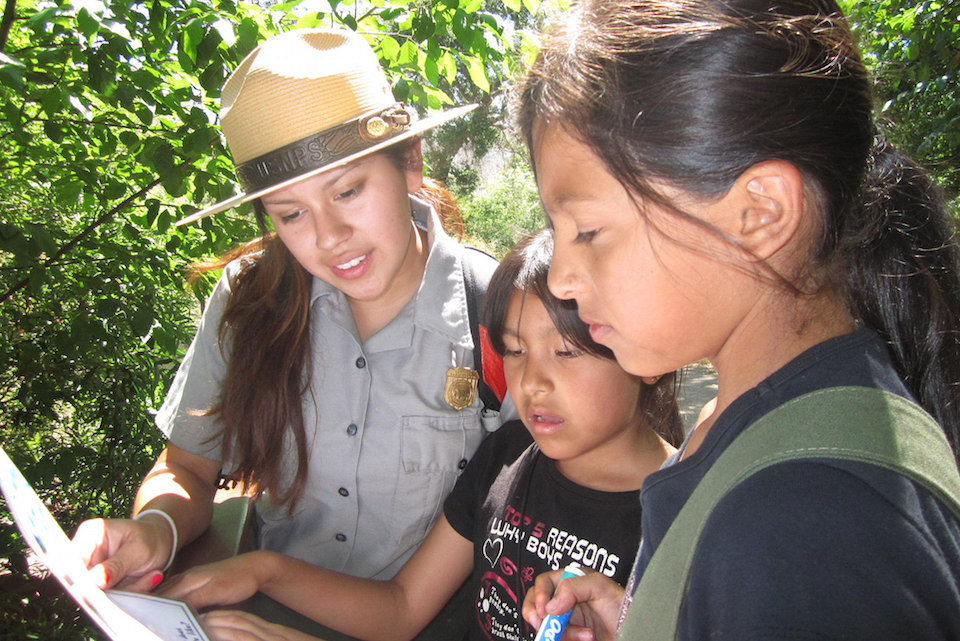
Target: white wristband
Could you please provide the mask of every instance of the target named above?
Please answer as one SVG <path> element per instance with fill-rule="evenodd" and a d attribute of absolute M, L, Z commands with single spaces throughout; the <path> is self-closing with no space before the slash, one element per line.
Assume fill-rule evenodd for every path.
<path fill-rule="evenodd" d="M 139 512 L 133 519 L 138 520 L 147 515 L 154 514 L 160 516 L 165 519 L 170 526 L 172 533 L 172 547 L 169 558 L 162 571 L 166 571 L 173 563 L 178 547 L 178 533 L 176 525 L 174 521 L 170 515 L 163 511 L 158 509 L 147 509 Z"/>

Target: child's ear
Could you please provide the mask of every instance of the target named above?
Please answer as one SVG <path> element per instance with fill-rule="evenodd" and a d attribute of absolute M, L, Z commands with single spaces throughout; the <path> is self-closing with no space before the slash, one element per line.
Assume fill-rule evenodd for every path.
<path fill-rule="evenodd" d="M 741 218 L 737 238 L 741 245 L 760 259 L 766 260 L 783 248 L 795 235 L 802 219 L 804 206 L 804 185 L 802 175 L 794 165 L 785 161 L 772 160 L 759 163 L 751 167 L 740 176 L 733 187 L 741 213 Z"/>

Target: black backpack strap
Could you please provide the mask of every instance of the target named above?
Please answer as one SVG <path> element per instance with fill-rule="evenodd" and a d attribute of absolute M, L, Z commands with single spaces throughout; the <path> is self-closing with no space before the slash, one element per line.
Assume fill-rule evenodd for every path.
<path fill-rule="evenodd" d="M 485 410 L 499 411 L 501 406 L 501 400 L 488 383 L 489 369 L 485 370 L 485 363 L 483 357 L 483 336 L 481 335 L 480 318 L 483 296 L 486 289 L 485 285 L 489 280 L 489 275 L 483 278 L 484 287 L 481 287 L 478 260 L 484 260 L 491 261 L 494 268 L 497 260 L 480 250 L 470 247 L 465 247 L 461 262 L 466 295 L 469 323 L 474 346 L 474 366 L 480 377 L 478 385 L 478 392 Z"/>

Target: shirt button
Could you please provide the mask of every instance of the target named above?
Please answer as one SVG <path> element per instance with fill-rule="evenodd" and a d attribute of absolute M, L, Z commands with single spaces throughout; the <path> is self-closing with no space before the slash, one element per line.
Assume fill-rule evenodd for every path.
<path fill-rule="evenodd" d="M 358 428 L 356 424 L 350 424 L 346 429 L 347 434 L 351 436 L 353 436 L 357 434 Z"/>
<path fill-rule="evenodd" d="M 342 487 L 340 488 L 339 488 L 338 492 L 341 496 L 345 497 L 349 496 L 349 492 L 346 488 Z"/>
<path fill-rule="evenodd" d="M 358 357 L 355 362 L 355 364 L 358 369 L 362 369 L 366 366 L 366 362 L 364 358 L 362 357 Z"/>
<path fill-rule="evenodd" d="M 459 461 L 458 465 L 459 469 L 464 470 L 467 465 L 468 461 L 464 458 Z"/>
<path fill-rule="evenodd" d="M 342 534 L 343 533 L 338 533 L 335 537 L 336 540 L 340 542 L 345 542 L 347 538 L 346 535 Z"/>

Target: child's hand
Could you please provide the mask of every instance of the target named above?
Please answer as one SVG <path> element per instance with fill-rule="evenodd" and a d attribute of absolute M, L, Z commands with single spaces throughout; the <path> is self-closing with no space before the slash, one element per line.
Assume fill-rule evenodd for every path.
<path fill-rule="evenodd" d="M 169 597 L 183 600 L 198 609 L 211 605 L 228 605 L 240 602 L 254 595 L 265 581 L 267 570 L 269 566 L 268 553 L 257 551 L 232 557 L 222 561 L 195 567 L 171 578 L 160 586 L 156 593 Z"/>
<path fill-rule="evenodd" d="M 320 641 L 316 638 L 287 627 L 268 622 L 252 614 L 240 611 L 219 610 L 207 613 L 201 616 L 203 626 L 209 637 L 215 641 Z"/>
<path fill-rule="evenodd" d="M 534 584 L 527 592 L 522 608 L 523 618 L 536 629 L 548 614 L 557 615 L 573 608 L 573 612 L 562 639 L 568 641 L 613 641 L 616 632 L 619 613 L 625 591 L 613 580 L 597 572 L 588 570 L 584 577 L 569 577 L 560 582 L 561 570 L 539 575 Z"/>

